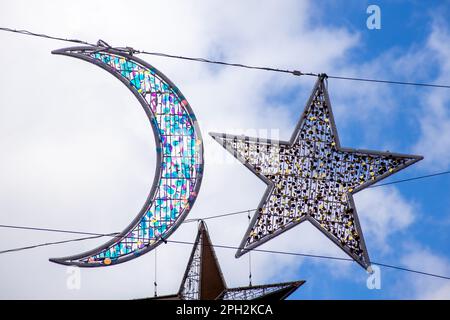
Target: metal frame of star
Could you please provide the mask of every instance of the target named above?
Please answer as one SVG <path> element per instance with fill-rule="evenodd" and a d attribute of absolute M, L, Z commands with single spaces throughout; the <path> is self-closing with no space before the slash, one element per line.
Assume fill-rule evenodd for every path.
<path fill-rule="evenodd" d="M 218 133 L 209 134 L 249 169 L 268 185 L 236 254 L 237 258 L 304 221 L 309 221 L 365 269 L 369 268 L 370 262 L 353 198 L 354 194 L 387 177 L 421 160 L 423 156 L 347 148 L 341 147 L 325 83 L 326 75 L 320 75 L 292 136 L 289 141 L 279 141 Z"/>
<path fill-rule="evenodd" d="M 228 288 L 218 260 L 205 222 L 202 219 L 199 223 L 197 235 L 191 253 L 181 284 L 177 293 L 163 296 L 156 296 L 152 298 L 146 298 L 152 300 L 263 300 L 284 300 L 306 282 L 304 280 L 258 285 L 251 285 L 243 287 Z"/>

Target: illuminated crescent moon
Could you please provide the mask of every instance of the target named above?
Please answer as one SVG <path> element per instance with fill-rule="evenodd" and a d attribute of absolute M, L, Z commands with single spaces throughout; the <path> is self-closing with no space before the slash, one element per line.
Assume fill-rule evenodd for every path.
<path fill-rule="evenodd" d="M 194 203 L 201 185 L 203 169 L 203 146 L 201 134 L 194 114 L 187 101 L 175 85 L 159 71 L 147 63 L 122 50 L 99 46 L 100 47 L 73 47 L 56 50 L 51 53 L 75 57 L 97 65 L 121 80 L 140 102 L 150 121 L 154 132 L 157 149 L 157 167 L 152 187 L 144 206 L 137 216 L 125 230 L 108 242 L 91 251 L 68 257 L 50 259 L 50 261 L 67 265 L 76 265 L 82 267 L 91 267 L 106 266 L 121 263 L 135 258 L 153 249 L 167 239 L 183 221 Z"/>

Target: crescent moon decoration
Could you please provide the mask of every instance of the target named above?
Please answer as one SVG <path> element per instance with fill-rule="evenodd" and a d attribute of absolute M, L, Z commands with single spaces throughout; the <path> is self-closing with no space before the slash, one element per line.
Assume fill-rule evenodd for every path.
<path fill-rule="evenodd" d="M 82 267 L 96 267 L 113 265 L 133 259 L 153 249 L 163 242 L 173 233 L 186 217 L 195 201 L 200 188 L 203 171 L 203 142 L 196 118 L 186 99 L 174 84 L 159 71 L 149 64 L 122 50 L 100 46 L 98 47 L 73 47 L 56 50 L 51 53 L 70 56 L 86 61 L 102 68 L 122 81 L 138 100 L 149 118 L 154 133 L 157 149 L 157 161 L 156 172 L 151 190 L 143 207 L 137 216 L 125 230 L 110 241 L 88 252 L 68 257 L 50 259 L 50 261 L 66 265 L 76 265 Z"/>

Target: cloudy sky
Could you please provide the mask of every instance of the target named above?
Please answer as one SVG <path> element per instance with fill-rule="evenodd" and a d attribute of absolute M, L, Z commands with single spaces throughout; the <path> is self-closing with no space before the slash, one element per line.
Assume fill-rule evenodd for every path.
<path fill-rule="evenodd" d="M 338 75 L 450 84 L 450 42 L 449 5 L 439 1 L 283 1 L 227 1 L 225 7 L 223 1 L 122 1 L 0 1 L 0 25 L 94 42 L 101 38 L 114 46 L 130 46 L 145 50 Z M 100 233 L 120 231 L 134 218 L 148 195 L 155 169 L 155 153 L 153 133 L 142 109 L 131 93 L 117 80 L 95 66 L 67 57 L 50 55 L 50 50 L 70 46 L 66 43 L 1 32 L 0 36 L 2 69 L 0 75 L 0 224 L 68 229 Z M 176 83 L 190 102 L 199 120 L 205 144 L 205 175 L 199 197 L 189 217 L 196 218 L 255 208 L 263 194 L 265 185 L 208 136 L 209 131 L 265 135 L 271 131 L 282 139 L 289 138 L 314 83 L 315 78 L 231 68 L 142 55 Z M 450 90 L 331 80 L 329 91 L 342 146 L 420 154 L 426 159 L 394 176 L 391 180 L 448 170 L 450 166 Z M 424 180 L 365 190 L 354 196 L 371 260 L 450 276 L 450 216 L 449 177 L 442 176 Z M 48 262 L 48 258 L 80 253 L 103 243 L 105 238 L 0 255 L 0 299 L 128 299 L 153 295 L 154 253 L 109 268 L 81 269 L 80 289 L 68 289 L 68 268 Z M 308 282 L 290 298 L 297 299 L 393 299 L 450 298 L 450 281 L 381 268 L 381 290 L 369 290 L 366 285 L 367 273 L 355 263 L 257 253 L 252 254 L 253 282 L 257 284 L 304 279 Z M 303 223 L 260 248 L 345 257 L 339 249 L 311 225 Z M 169 244 L 158 247 L 158 294 L 177 292 L 191 248 L 186 245 Z M 207 222 L 215 244 L 238 246 L 248 224 L 246 214 Z M 0 229 L 0 250 L 73 238 L 63 234 Z M 235 260 L 234 250 L 216 249 L 228 286 L 239 286 L 248 284 L 248 256 Z M 366 27 L 367 7 L 374 3 L 381 7 L 381 30 L 370 30 Z M 194 241 L 197 225 L 186 223 L 171 238 L 175 240 Z"/>

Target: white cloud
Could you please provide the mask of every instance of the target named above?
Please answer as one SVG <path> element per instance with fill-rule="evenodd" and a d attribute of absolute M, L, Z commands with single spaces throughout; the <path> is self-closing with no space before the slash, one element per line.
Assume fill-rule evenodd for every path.
<path fill-rule="evenodd" d="M 0 80 L 3 90 L 0 99 L 0 147 L 2 151 L 0 174 L 0 216 L 3 223 L 103 232 L 120 231 L 138 212 L 147 195 L 154 173 L 154 142 L 148 123 L 133 96 L 117 81 L 92 65 L 65 57 L 51 56 L 49 51 L 67 44 L 3 33 L 0 40 L 10 48 L 0 53 L 4 66 Z M 218 3 L 192 2 L 140 2 L 133 13 L 119 1 L 110 1 L 107 6 L 90 1 L 66 4 L 56 1 L 27 2 L 17 1 L 2 5 L 1 24 L 92 41 L 100 37 L 113 45 L 131 45 L 151 51 L 216 58 L 258 65 L 270 64 L 281 67 L 308 65 L 312 70 L 325 70 L 354 45 L 357 38 L 345 30 L 310 27 L 308 22 L 313 11 L 308 2 L 286 1 L 268 1 L 264 10 L 253 10 L 260 5 L 259 1 Z M 201 124 L 206 148 L 221 154 L 226 152 L 207 135 L 207 129 L 215 127 L 219 131 L 280 128 L 281 138 L 288 138 L 305 102 L 283 103 L 296 106 L 294 117 L 278 103 L 265 100 L 266 96 L 281 96 L 288 90 L 299 86 L 298 78 L 264 72 L 250 71 L 143 56 L 179 86 L 192 105 Z M 67 291 L 65 268 L 48 262 L 48 258 L 83 252 L 104 240 L 95 240 L 56 247 L 49 247 L 0 256 L 1 284 L 0 296 L 4 298 L 134 298 L 152 295 L 153 253 L 127 263 L 109 268 L 82 270 L 81 291 Z M 198 217 L 255 207 L 266 187 L 240 164 L 219 165 L 207 160 L 201 193 L 189 217 Z M 175 292 L 178 288 L 191 247 L 169 244 L 158 249 L 158 281 L 160 294 Z M 287 250 L 301 249 L 334 252 L 336 248 L 316 232 L 303 231 L 299 227 L 267 246 L 281 246 Z M 290 257 L 278 257 L 273 264 L 273 256 L 255 254 L 254 283 L 265 281 L 282 269 L 284 280 L 290 280 L 297 268 Z M 246 216 L 223 220 L 208 223 L 214 243 L 238 245 L 247 225 Z M 229 285 L 241 285 L 247 283 L 247 262 L 245 257 L 236 261 L 233 250 L 217 250 Z M 2 246 L 6 248 L 60 239 L 62 235 L 25 232 L 1 232 Z M 196 224 L 185 224 L 174 234 L 173 239 L 194 241 Z M 301 83 L 309 92 L 313 80 Z M 276 116 L 267 116 L 276 110 Z M 234 187 L 238 178 L 239 188 Z"/>
<path fill-rule="evenodd" d="M 432 278 L 428 276 L 415 274 L 402 277 L 402 284 L 399 284 L 402 288 L 403 293 L 406 293 L 408 297 L 416 299 L 450 299 L 450 285 L 447 280 L 444 279 Z M 447 258 L 437 254 L 426 248 L 417 247 L 413 248 L 410 248 L 410 252 L 402 257 L 402 263 L 409 268 L 429 273 L 441 275 L 445 276 L 450 274 L 450 262 Z M 407 290 L 409 286 L 411 290 Z"/>
<path fill-rule="evenodd" d="M 3 63 L 0 85 L 3 89 L 0 98 L 0 221 L 6 223 L 102 232 L 120 231 L 138 212 L 152 183 L 154 171 L 154 145 L 151 129 L 133 96 L 120 83 L 97 68 L 71 58 L 51 56 L 48 52 L 67 44 L 2 33 L 0 39 L 9 48 L 0 52 Z M 3 25 L 93 41 L 100 37 L 113 45 L 131 45 L 137 48 L 183 55 L 215 58 L 257 65 L 273 65 L 281 68 L 308 67 L 304 71 L 337 70 L 336 61 L 346 61 L 346 53 L 357 45 L 358 35 L 343 29 L 310 26 L 315 7 L 306 1 L 267 1 L 263 10 L 259 1 L 207 2 L 138 1 L 133 12 L 120 1 L 110 1 L 107 7 L 99 2 L 80 1 L 69 4 L 58 1 L 14 1 L 3 5 L 0 15 Z M 282 97 L 293 89 L 309 94 L 314 80 L 269 73 L 143 56 L 178 85 L 193 107 L 201 125 L 207 154 L 223 156 L 227 152 L 207 135 L 209 129 L 226 132 L 237 130 L 280 129 L 280 138 L 288 139 L 305 101 L 269 102 L 267 96 Z M 104 240 L 91 241 L 0 255 L 0 298 L 135 298 L 153 295 L 153 253 L 123 264 L 107 268 L 82 270 L 82 290 L 67 291 L 65 268 L 48 262 L 46 258 L 78 253 L 92 248 Z M 208 216 L 255 207 L 263 194 L 265 185 L 243 166 L 235 162 L 220 164 L 206 159 L 205 175 L 199 197 L 189 218 Z M 377 249 L 387 247 L 390 235 L 408 227 L 413 220 L 412 208 L 395 189 L 374 190 L 358 194 L 357 203 L 364 230 L 376 241 Z M 305 223 L 266 244 L 260 248 L 339 256 L 346 256 L 315 228 Z M 355 104 L 354 114 L 363 121 L 372 122 L 361 110 L 369 100 L 373 111 L 382 102 L 392 106 L 389 90 L 366 86 L 340 82 L 331 87 L 338 101 L 334 106 L 338 117 Z M 168 244 L 158 248 L 158 285 L 160 294 L 176 293 L 191 250 L 190 246 Z M 253 258 L 254 282 L 293 280 L 302 262 L 302 258 L 254 253 Z M 221 220 L 210 220 L 208 224 L 213 243 L 238 246 L 247 227 L 247 217 L 243 215 Z M 235 260 L 233 250 L 216 249 L 230 287 L 247 283 L 247 256 Z M 62 239 L 61 235 L 1 230 L 2 248 Z M 195 223 L 184 224 L 171 239 L 193 241 L 196 233 Z M 343 276 L 349 269 L 331 261 L 330 268 L 334 276 Z M 379 61 L 362 67 L 371 74 L 379 71 L 383 63 Z M 354 72 L 363 70 L 349 63 L 340 69 Z"/>
<path fill-rule="evenodd" d="M 450 114 L 448 108 L 448 104 L 450 100 L 450 95 L 449 90 L 441 89 L 431 89 L 429 94 L 426 94 L 422 102 L 423 108 L 420 122 L 422 134 L 415 148 L 419 153 L 426 154 L 425 162 L 435 170 L 448 168 L 450 161 Z M 450 49 L 448 45 L 450 38 L 450 31 L 443 25 L 438 22 L 435 22 L 433 30 L 428 39 L 426 50 L 429 59 L 437 59 L 439 68 L 435 83 L 442 83 L 446 84 L 450 83 Z"/>
<path fill-rule="evenodd" d="M 392 248 L 389 237 L 391 235 L 407 229 L 414 221 L 416 209 L 413 204 L 402 197 L 398 190 L 392 187 L 385 187 L 381 188 L 376 188 L 362 191 L 355 195 L 355 201 L 366 238 L 372 240 L 368 246 L 377 248 L 386 253 Z"/>

